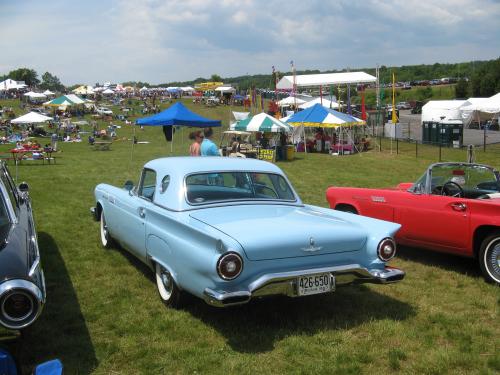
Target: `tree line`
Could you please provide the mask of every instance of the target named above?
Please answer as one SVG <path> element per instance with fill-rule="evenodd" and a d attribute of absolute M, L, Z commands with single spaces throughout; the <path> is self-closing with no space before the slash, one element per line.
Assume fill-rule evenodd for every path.
<path fill-rule="evenodd" d="M 16 81 L 24 81 L 28 86 L 33 87 L 37 87 L 44 90 L 58 91 L 60 92 L 65 90 L 65 86 L 61 83 L 58 77 L 46 71 L 41 77 L 41 81 L 38 77 L 38 73 L 34 69 L 26 68 L 19 68 L 9 72 L 9 73 L 3 76 L 0 75 L 0 81 L 4 81 L 5 79 L 9 78 Z"/>
<path fill-rule="evenodd" d="M 381 83 L 391 83 L 393 72 L 398 82 L 407 82 L 445 78 L 455 78 L 459 79 L 455 89 L 456 98 L 477 97 L 486 97 L 491 96 L 500 91 L 500 58 L 492 60 L 464 62 L 460 63 L 446 64 L 437 63 L 425 65 L 425 64 L 394 67 L 380 66 L 379 73 Z M 179 86 L 193 86 L 197 83 L 208 81 L 213 81 L 229 83 L 241 91 L 246 91 L 251 88 L 270 89 L 275 89 L 275 80 L 287 75 L 292 75 L 291 71 L 277 72 L 277 76 L 271 74 L 260 74 L 229 77 L 224 78 L 217 74 L 213 74 L 210 78 L 200 77 L 190 81 L 169 82 L 155 85 L 140 81 L 129 81 L 122 84 L 138 87 Z M 9 78 L 19 81 L 24 81 L 28 86 L 55 91 L 64 91 L 65 88 L 57 76 L 46 71 L 39 80 L 36 70 L 28 68 L 20 68 L 11 71 L 7 74 L 0 77 L 0 81 Z M 374 68 L 357 68 L 355 69 L 329 70 L 321 72 L 320 70 L 298 70 L 296 74 L 336 73 L 361 70 L 373 75 L 377 74 Z"/>

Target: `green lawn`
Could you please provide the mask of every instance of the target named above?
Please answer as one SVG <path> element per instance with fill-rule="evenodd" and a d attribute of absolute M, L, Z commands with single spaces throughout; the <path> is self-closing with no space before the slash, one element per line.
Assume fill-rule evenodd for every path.
<path fill-rule="evenodd" d="M 212 373 L 279 374 L 286 373 L 365 374 L 398 372 L 410 374 L 493 374 L 500 372 L 499 327 L 500 288 L 485 283 L 472 260 L 405 248 L 401 249 L 393 264 L 406 270 L 408 275 L 403 282 L 389 286 L 369 285 L 343 288 L 331 295 L 298 299 L 272 298 L 225 310 L 212 308 L 197 299 L 180 311 L 166 309 L 158 298 L 152 272 L 120 249 L 105 250 L 100 247 L 98 223 L 92 220 L 88 209 L 94 204 L 93 189 L 100 182 L 121 185 L 128 179 L 137 180 L 142 165 L 150 159 L 171 155 L 160 128 L 148 128 L 137 132 L 138 140 L 151 142 L 132 146 L 130 141 L 114 141 L 110 151 L 93 151 L 86 142 L 61 145 L 56 165 L 42 165 L 35 161 L 25 162 L 17 168 L 18 181 L 29 181 L 47 282 L 48 298 L 46 308 L 36 324 L 24 332 L 23 338 L 11 346 L 26 366 L 56 357 L 62 359 L 67 374 L 159 374 Z M 326 207 L 325 190 L 330 185 L 384 187 L 416 179 L 430 162 L 437 161 L 437 148 L 427 148 L 417 160 L 411 150 L 397 155 L 384 143 L 382 152 L 372 151 L 359 155 L 336 157 L 315 154 L 298 156 L 295 161 L 278 163 L 285 171 L 305 202 Z M 226 127 L 229 120 L 229 107 L 207 108 L 189 103 L 198 113 L 223 120 Z M 188 149 L 187 130 L 175 139 L 174 155 L 186 155 Z M 477 152 L 477 160 L 500 167 L 500 160 L 495 152 Z M 465 161 L 464 151 L 447 150 L 447 157 Z M 118 137 L 132 138 L 132 129 L 122 124 Z M 16 168 L 10 164 L 11 173 L 16 176 Z M 1 146 L 4 153 L 10 146 Z"/>

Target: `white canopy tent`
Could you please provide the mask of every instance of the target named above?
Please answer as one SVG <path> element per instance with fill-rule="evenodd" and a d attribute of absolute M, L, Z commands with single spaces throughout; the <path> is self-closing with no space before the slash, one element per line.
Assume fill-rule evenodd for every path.
<path fill-rule="evenodd" d="M 101 93 L 104 95 L 111 95 L 115 93 L 114 91 L 108 88 L 108 89 L 105 90 Z"/>
<path fill-rule="evenodd" d="M 364 72 L 347 72 L 343 73 L 326 73 L 322 74 L 300 75 L 295 75 L 295 87 L 312 87 L 334 85 L 347 84 L 370 83 L 376 82 L 376 77 Z M 290 90 L 294 88 L 294 76 L 283 76 L 275 88 L 282 90 Z"/>
<path fill-rule="evenodd" d="M 294 105 L 296 104 L 299 105 L 306 103 L 306 101 L 302 99 L 291 96 L 290 96 L 278 101 L 278 105 L 281 107 L 284 107 Z"/>
<path fill-rule="evenodd" d="M 493 114 L 500 113 L 500 93 L 497 94 L 480 103 L 476 106 L 475 110 L 484 113 Z"/>
<path fill-rule="evenodd" d="M 0 83 L 0 91 L 15 90 L 26 88 L 28 86 L 23 82 L 18 82 L 11 79 L 7 79 L 1 82 Z"/>
<path fill-rule="evenodd" d="M 500 117 L 500 93 L 499 93 L 489 98 L 472 98 L 467 100 L 466 104 L 461 109 L 461 115 L 465 126 L 469 126 L 474 119 L 479 122 L 484 121 L 488 121 L 496 117 Z"/>
<path fill-rule="evenodd" d="M 42 93 L 37 93 L 31 91 L 22 95 L 27 96 L 33 99 L 42 99 L 47 98 L 45 97 L 47 96 Z"/>
<path fill-rule="evenodd" d="M 48 97 L 48 96 L 52 96 L 56 94 L 55 93 L 47 89 L 47 90 L 44 91 L 43 94 Z"/>
<path fill-rule="evenodd" d="M 52 120 L 52 117 L 45 116 L 35 112 L 29 112 L 29 113 L 19 117 L 11 121 L 11 123 L 18 124 L 25 124 L 40 123 Z"/>
<path fill-rule="evenodd" d="M 248 118 L 248 117 L 250 114 L 250 112 L 238 112 L 234 111 L 232 112 L 235 119 L 236 120 L 238 121 L 241 120 Z"/>
<path fill-rule="evenodd" d="M 187 93 L 191 93 L 196 91 L 193 87 L 189 86 L 185 86 L 187 87 L 181 87 L 179 88 L 182 92 Z"/>
<path fill-rule="evenodd" d="M 422 111 L 421 122 L 431 122 L 454 123 L 458 121 L 462 122 L 461 108 L 467 100 L 440 100 L 438 101 L 430 101 L 422 107 Z"/>
<path fill-rule="evenodd" d="M 91 95 L 95 93 L 95 92 L 92 86 L 84 85 L 82 85 L 72 91 L 74 93 L 80 95 Z"/>
<path fill-rule="evenodd" d="M 470 98 L 466 100 L 466 102 L 460 107 L 461 115 L 462 119 L 465 125 L 469 125 L 472 120 L 472 116 L 475 110 L 478 106 L 479 105 L 488 100 L 490 98 Z"/>
<path fill-rule="evenodd" d="M 220 92 L 223 94 L 226 93 L 235 93 L 236 91 L 236 89 L 232 87 L 228 86 L 220 86 L 215 89 L 215 91 Z"/>
<path fill-rule="evenodd" d="M 302 103 L 304 104 L 299 105 L 299 108 L 304 109 L 311 107 L 318 103 L 319 104 L 326 108 L 330 108 L 335 109 L 339 107 L 338 103 L 333 101 L 331 101 L 325 98 L 316 98 L 308 102 Z"/>

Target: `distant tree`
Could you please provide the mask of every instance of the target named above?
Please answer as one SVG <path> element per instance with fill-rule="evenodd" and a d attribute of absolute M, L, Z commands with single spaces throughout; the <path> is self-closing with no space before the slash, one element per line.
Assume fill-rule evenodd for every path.
<path fill-rule="evenodd" d="M 495 94 L 496 82 L 497 84 L 495 75 L 493 72 L 489 72 L 484 75 L 483 76 L 480 83 L 480 95 L 483 97 L 489 97 L 494 95 Z"/>
<path fill-rule="evenodd" d="M 33 86 L 37 85 L 40 81 L 38 80 L 36 71 L 32 69 L 24 68 L 20 68 L 9 72 L 8 77 L 16 81 L 23 81 L 29 86 Z"/>
<path fill-rule="evenodd" d="M 128 86 L 140 88 L 145 87 L 151 87 L 151 85 L 149 83 L 140 81 L 128 81 L 121 84 L 124 86 Z M 166 85 L 169 86 L 171 85 Z"/>
<path fill-rule="evenodd" d="M 84 84 L 79 83 L 77 84 L 75 84 L 67 87 L 68 92 L 69 91 L 72 91 L 77 88 L 83 85 Z"/>
<path fill-rule="evenodd" d="M 45 72 L 42 76 L 42 83 L 40 84 L 40 88 L 45 89 L 51 90 L 52 91 L 56 91 L 60 92 L 64 90 L 64 86 L 60 81 L 58 77 L 48 72 Z"/>
<path fill-rule="evenodd" d="M 466 98 L 470 95 L 468 95 L 469 89 L 469 85 L 467 81 L 463 78 L 460 78 L 457 83 L 455 87 L 455 98 L 459 99 L 462 98 Z"/>
<path fill-rule="evenodd" d="M 424 88 L 418 88 L 417 91 L 416 96 L 417 100 L 424 101 L 431 98 L 433 94 L 432 89 L 430 86 L 428 86 Z"/>
<path fill-rule="evenodd" d="M 211 81 L 214 82 L 223 82 L 223 80 L 220 75 L 216 74 L 212 74 L 210 78 Z"/>

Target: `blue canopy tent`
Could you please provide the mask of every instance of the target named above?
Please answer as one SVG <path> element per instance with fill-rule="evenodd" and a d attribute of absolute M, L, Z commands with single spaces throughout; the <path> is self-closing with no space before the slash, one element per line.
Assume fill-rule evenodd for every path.
<path fill-rule="evenodd" d="M 142 126 L 163 126 L 165 131 L 166 130 L 171 131 L 172 136 L 171 151 L 172 153 L 173 145 L 173 130 L 172 126 L 207 127 L 217 127 L 221 126 L 221 120 L 213 120 L 205 118 L 191 111 L 180 102 L 179 101 L 165 110 L 155 115 L 139 119 L 136 120 L 136 124 Z"/>

